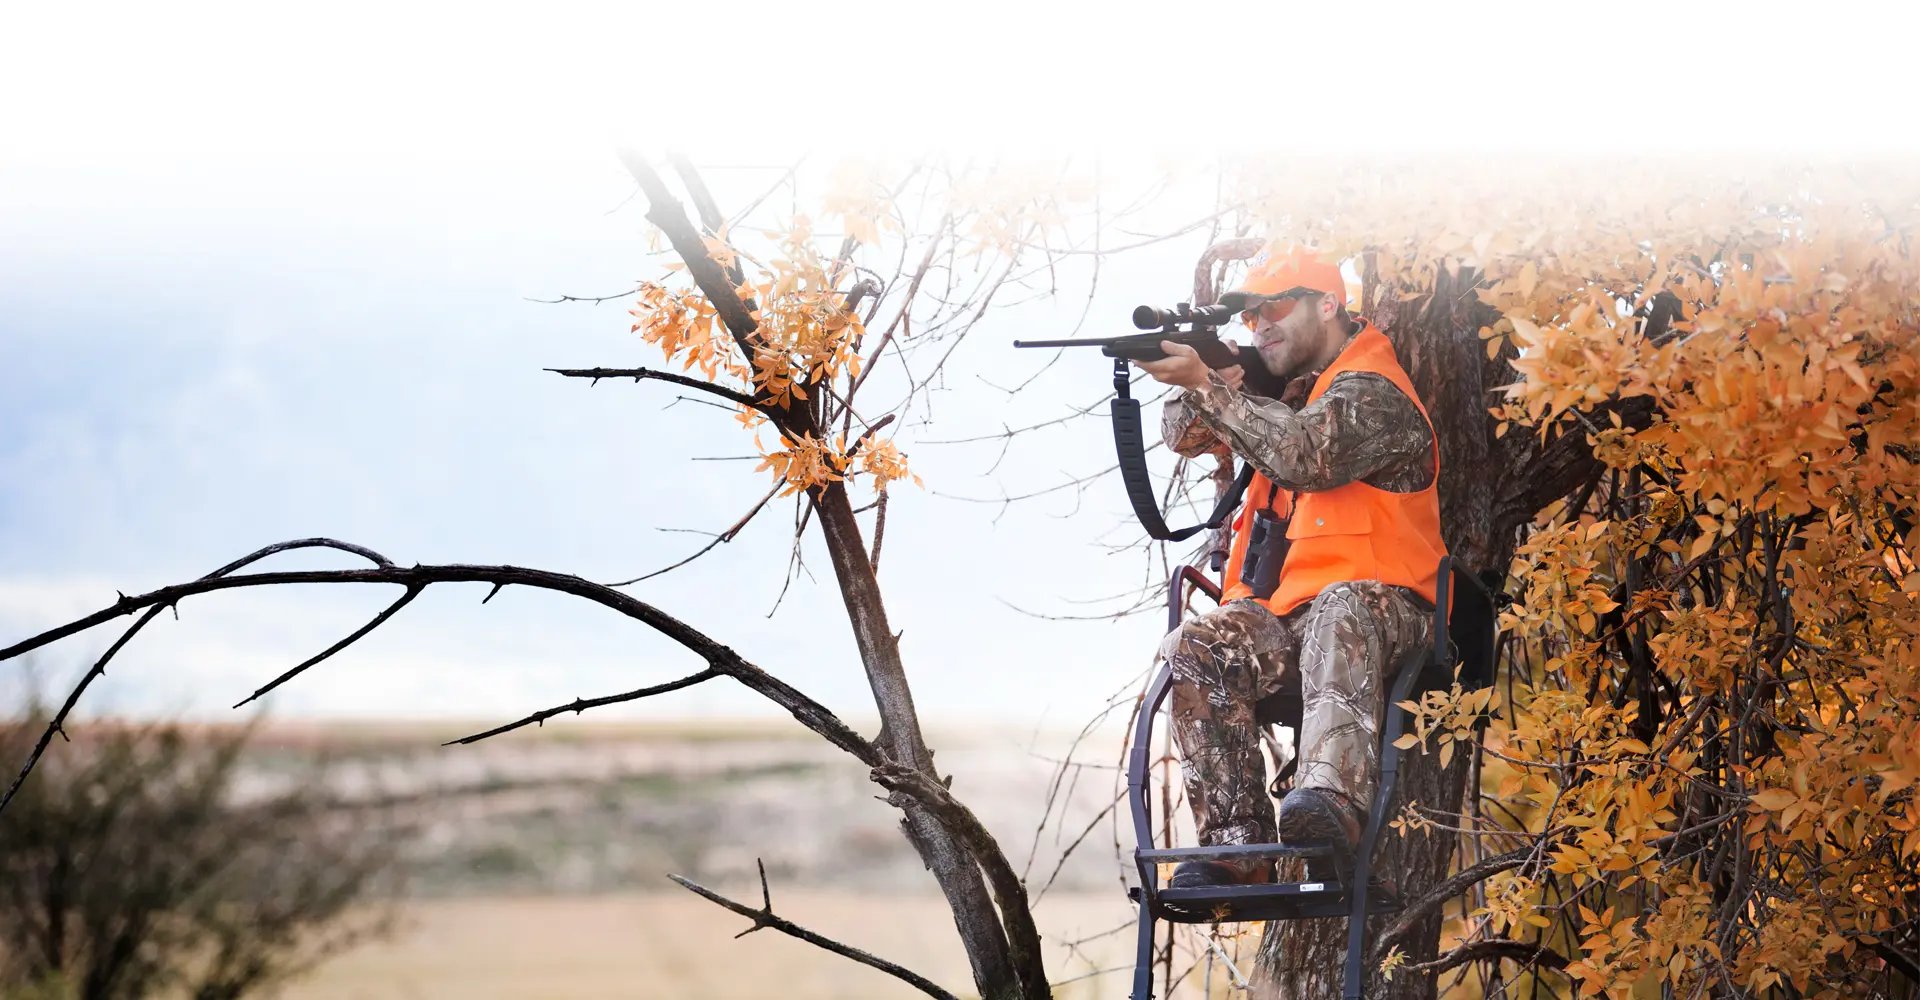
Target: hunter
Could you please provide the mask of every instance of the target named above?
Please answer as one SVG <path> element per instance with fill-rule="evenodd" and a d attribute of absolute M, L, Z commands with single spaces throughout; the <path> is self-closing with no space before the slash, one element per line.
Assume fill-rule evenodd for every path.
<path fill-rule="evenodd" d="M 1398 664 L 1430 644 L 1438 562 L 1443 554 L 1437 493 L 1438 450 L 1432 425 L 1389 340 L 1368 321 L 1348 314 L 1346 284 L 1338 266 L 1308 251 L 1270 246 L 1254 259 L 1241 289 L 1251 306 L 1242 314 L 1261 360 L 1272 374 L 1288 381 L 1287 402 L 1243 393 L 1241 368 L 1210 370 L 1188 346 L 1165 343 L 1166 359 L 1138 364 L 1155 380 L 1185 390 L 1163 407 L 1163 441 L 1183 457 L 1236 455 L 1256 470 L 1235 523 L 1220 607 L 1188 620 L 1165 637 L 1158 654 L 1171 664 L 1173 731 L 1184 760 L 1184 781 L 1202 845 L 1330 843 L 1355 848 L 1376 786 L 1383 694 Z M 1256 716 L 1297 696 L 1302 716 L 1296 736 L 1297 771 L 1276 815 L 1269 796 Z M 1268 882 L 1275 876 L 1272 861 L 1188 861 L 1175 868 L 1170 887 Z M 1241 576 L 1257 524 L 1280 568 L 1270 594 L 1259 594 Z"/>

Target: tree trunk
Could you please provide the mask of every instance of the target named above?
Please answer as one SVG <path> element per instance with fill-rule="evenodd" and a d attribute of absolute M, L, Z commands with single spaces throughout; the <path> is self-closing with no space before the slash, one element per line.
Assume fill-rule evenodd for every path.
<path fill-rule="evenodd" d="M 938 776 L 920 727 L 894 633 L 890 629 L 880 591 L 844 484 L 834 481 L 814 491 L 813 500 L 857 644 L 882 721 L 882 732 L 875 741 L 893 761 Z M 986 1000 L 1024 995 L 1009 954 L 1008 941 L 980 869 L 964 846 L 924 808 L 910 801 L 904 805 L 903 830 L 942 887 L 972 966 L 976 986 Z M 1046 996 L 1043 976 L 1025 994 Z"/>
<path fill-rule="evenodd" d="M 882 731 L 875 742 L 893 762 L 935 776 L 931 752 L 924 742 L 894 635 L 889 626 L 874 571 L 843 483 L 833 481 L 810 491 L 882 723 Z M 1025 940 L 1028 962 L 1016 963 L 987 883 L 972 853 L 920 803 L 910 799 L 901 802 L 905 834 L 936 878 L 950 906 L 982 998 L 1046 997 L 1045 970 L 1026 967 L 1038 964 L 1037 941 Z M 630 150 L 621 150 L 621 158 L 649 200 L 648 219 L 663 230 L 747 359 L 754 357 L 755 320 L 735 290 L 739 276 L 728 274 L 712 257 L 680 205 L 645 158 Z M 697 173 L 683 161 L 679 166 L 710 232 L 719 228 L 720 216 Z M 816 430 L 817 414 L 802 405 L 767 414 L 789 436 Z"/>
<path fill-rule="evenodd" d="M 1533 464 L 1531 434 L 1496 439 L 1488 407 L 1499 400 L 1490 390 L 1511 382 L 1515 375 L 1504 354 L 1489 361 L 1477 332 L 1498 317 L 1471 294 L 1478 275 L 1463 268 L 1456 277 L 1441 273 L 1431 294 L 1403 299 L 1391 289 L 1376 289 L 1373 274 L 1367 274 L 1371 319 L 1390 339 L 1429 413 L 1439 441 L 1441 468 L 1439 482 L 1443 537 L 1450 552 L 1471 571 L 1504 573 L 1515 549 L 1516 505 L 1505 486 Z M 1256 964 L 1255 996 L 1275 1000 L 1337 1000 L 1342 994 L 1347 928 L 1345 917 L 1269 923 Z M 1384 830 L 1371 867 L 1403 899 L 1418 898 L 1448 875 L 1458 839 L 1454 833 L 1436 829 L 1402 835 Z M 1471 754 L 1459 754 L 1443 769 L 1436 754 L 1412 750 L 1403 756 L 1388 819 L 1410 801 L 1453 813 L 1461 812 Z M 1364 995 L 1372 1000 L 1428 998 L 1435 994 L 1434 976 L 1402 973 L 1390 982 L 1378 972 L 1380 956 L 1369 951 Z M 1442 916 L 1438 909 L 1403 937 L 1410 963 L 1435 958 Z M 1370 950 L 1393 917 L 1371 919 L 1366 941 Z"/>

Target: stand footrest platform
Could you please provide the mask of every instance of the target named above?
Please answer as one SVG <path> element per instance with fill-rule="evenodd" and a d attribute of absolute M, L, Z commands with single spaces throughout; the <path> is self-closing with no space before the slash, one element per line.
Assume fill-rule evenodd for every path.
<path fill-rule="evenodd" d="M 1352 908 L 1343 885 L 1336 881 L 1215 886 L 1196 888 L 1163 888 L 1154 895 L 1155 916 L 1176 923 L 1240 922 L 1347 916 Z M 1373 914 L 1398 911 L 1402 904 L 1392 893 L 1376 882 L 1368 887 L 1367 912 Z"/>
<path fill-rule="evenodd" d="M 1135 856 L 1141 861 L 1159 863 L 1196 860 L 1213 861 L 1226 861 L 1256 859 L 1315 858 L 1334 856 L 1336 850 L 1329 844 L 1284 845 L 1280 844 L 1255 844 L 1206 847 L 1182 847 L 1138 849 Z"/>

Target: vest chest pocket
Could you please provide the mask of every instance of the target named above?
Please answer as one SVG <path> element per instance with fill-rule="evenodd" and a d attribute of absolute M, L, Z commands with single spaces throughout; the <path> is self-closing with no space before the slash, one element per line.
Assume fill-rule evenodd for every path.
<path fill-rule="evenodd" d="M 1297 506 L 1287 532 L 1288 539 L 1314 538 L 1324 536 L 1369 534 L 1372 528 L 1370 510 L 1364 502 L 1327 502 L 1314 497 L 1303 496 Z"/>

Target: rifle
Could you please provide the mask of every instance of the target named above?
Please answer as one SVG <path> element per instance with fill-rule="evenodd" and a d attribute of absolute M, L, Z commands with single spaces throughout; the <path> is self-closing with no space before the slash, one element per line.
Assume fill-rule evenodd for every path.
<path fill-rule="evenodd" d="M 1196 309 L 1183 301 L 1170 310 L 1141 305 L 1132 312 L 1135 327 L 1156 332 L 1113 337 L 1013 342 L 1016 348 L 1099 346 L 1104 356 L 1114 359 L 1113 381 L 1115 394 L 1110 412 L 1120 472 L 1136 517 L 1153 539 L 1179 542 L 1201 531 L 1218 528 L 1239 504 L 1255 470 L 1244 462 L 1232 486 L 1219 499 L 1207 521 L 1177 531 L 1168 529 L 1160 512 L 1146 465 L 1139 401 L 1130 398 L 1130 361 L 1153 361 L 1168 357 L 1160 345 L 1164 340 L 1192 347 L 1209 368 L 1218 369 L 1239 365 L 1243 372 L 1242 392 L 1279 399 L 1286 382 L 1270 374 L 1254 348 L 1221 341 L 1216 332 L 1247 305 L 1236 293 L 1227 293 L 1221 303 Z"/>
<path fill-rule="evenodd" d="M 1226 342 L 1218 337 L 1217 329 L 1232 320 L 1243 306 L 1236 293 L 1228 293 L 1222 303 L 1196 309 L 1186 302 L 1179 303 L 1171 310 L 1141 304 L 1131 314 L 1135 328 L 1157 332 L 1101 338 L 1013 341 L 1014 348 L 1100 347 L 1103 355 L 1119 362 L 1160 360 L 1168 356 L 1160 345 L 1163 340 L 1192 347 L 1207 366 L 1217 370 L 1239 365 L 1243 373 L 1242 392 L 1277 399 L 1285 388 L 1285 381 L 1270 375 L 1255 348 Z M 1116 363 L 1116 372 L 1125 367 Z"/>

